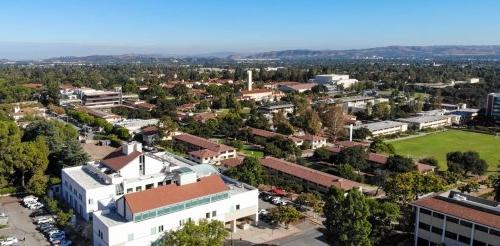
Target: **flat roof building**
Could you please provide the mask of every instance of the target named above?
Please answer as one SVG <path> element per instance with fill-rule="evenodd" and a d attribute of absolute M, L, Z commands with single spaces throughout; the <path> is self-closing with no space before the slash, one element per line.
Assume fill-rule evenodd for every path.
<path fill-rule="evenodd" d="M 401 118 L 397 119 L 397 121 L 407 123 L 409 124 L 409 126 L 417 130 L 421 130 L 431 128 L 437 128 L 449 126 L 452 124 L 452 117 L 448 115 L 425 115 L 423 116 L 418 116 L 407 118 Z"/>
<path fill-rule="evenodd" d="M 363 124 L 356 126 L 353 127 L 353 129 L 357 129 L 364 128 L 368 129 L 371 133 L 373 137 L 388 135 L 398 134 L 399 133 L 406 132 L 408 129 L 408 124 L 406 123 L 394 121 L 381 121 L 379 122 L 378 122 Z"/>
<path fill-rule="evenodd" d="M 487 95 L 486 109 L 486 113 L 487 115 L 492 117 L 496 122 L 500 122 L 500 93 L 491 93 Z"/>
<path fill-rule="evenodd" d="M 468 195 L 454 191 L 450 191 L 436 195 L 435 194 L 419 199 L 412 204 L 415 208 L 415 238 L 414 245 L 480 245 L 484 246 L 491 245 L 499 245 L 500 239 L 500 203 Z"/>

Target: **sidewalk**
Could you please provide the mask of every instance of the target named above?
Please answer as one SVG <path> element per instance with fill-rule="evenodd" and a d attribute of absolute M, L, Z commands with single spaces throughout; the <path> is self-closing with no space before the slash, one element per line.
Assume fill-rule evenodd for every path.
<path fill-rule="evenodd" d="M 294 234 L 300 232 L 300 231 L 296 226 L 290 225 L 288 230 L 283 227 L 278 227 L 274 229 L 269 225 L 261 221 L 260 221 L 258 226 L 250 226 L 250 228 L 246 230 L 242 230 L 238 228 L 236 232 L 231 234 L 229 238 L 236 240 L 240 239 L 244 241 L 250 242 L 254 244 L 258 244 L 267 242 L 286 237 Z"/>

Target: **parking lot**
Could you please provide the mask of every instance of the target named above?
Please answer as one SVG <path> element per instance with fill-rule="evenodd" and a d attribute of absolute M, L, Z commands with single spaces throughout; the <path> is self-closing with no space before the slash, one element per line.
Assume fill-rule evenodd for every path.
<path fill-rule="evenodd" d="M 36 226 L 34 225 L 30 216 L 30 210 L 26 208 L 21 206 L 19 198 L 14 197 L 0 197 L 0 204 L 1 212 L 8 214 L 9 220 L 8 227 L 0 230 L 0 235 L 3 236 L 9 237 L 13 236 L 18 238 L 19 242 L 16 245 L 49 245 L 49 244 L 42 234 L 36 230 Z"/>

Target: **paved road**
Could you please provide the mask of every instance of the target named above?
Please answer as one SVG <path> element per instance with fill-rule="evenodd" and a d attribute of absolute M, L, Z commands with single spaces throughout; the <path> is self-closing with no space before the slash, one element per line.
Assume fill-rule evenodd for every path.
<path fill-rule="evenodd" d="M 322 232 L 320 231 L 322 227 L 318 227 L 308 222 L 305 222 L 297 226 L 301 230 L 299 233 L 276 240 L 268 242 L 270 244 L 289 246 L 301 246 L 305 245 L 310 246 L 326 246 L 330 245 L 326 242 Z"/>
<path fill-rule="evenodd" d="M 18 245 L 27 245 L 31 246 L 40 245 L 49 245 L 43 235 L 37 231 L 35 226 L 29 216 L 30 212 L 27 208 L 22 207 L 18 199 L 14 197 L 0 197 L 0 204 L 1 212 L 6 213 L 9 217 L 9 227 L 4 229 L 0 229 L 0 235 L 5 236 L 15 236 L 20 240 L 25 238 L 25 241 L 19 241 Z"/>

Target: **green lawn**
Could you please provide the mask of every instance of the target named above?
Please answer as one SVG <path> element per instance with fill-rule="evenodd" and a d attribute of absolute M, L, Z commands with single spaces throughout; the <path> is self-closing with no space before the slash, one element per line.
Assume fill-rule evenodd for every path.
<path fill-rule="evenodd" d="M 440 168 L 446 168 L 446 153 L 454 151 L 468 151 L 470 150 L 479 152 L 481 158 L 485 159 L 488 164 L 490 172 L 496 170 L 498 164 L 500 164 L 500 137 L 496 137 L 491 135 L 455 130 L 449 130 L 447 131 L 409 139 L 393 141 L 390 143 L 396 148 L 396 153 L 418 159 L 424 157 L 429 157 L 433 156 L 438 159 Z"/>
<path fill-rule="evenodd" d="M 251 149 L 251 147 L 247 145 L 245 145 L 241 151 L 242 152 L 246 155 L 257 158 L 260 158 L 264 156 L 264 153 L 262 151 Z"/>

